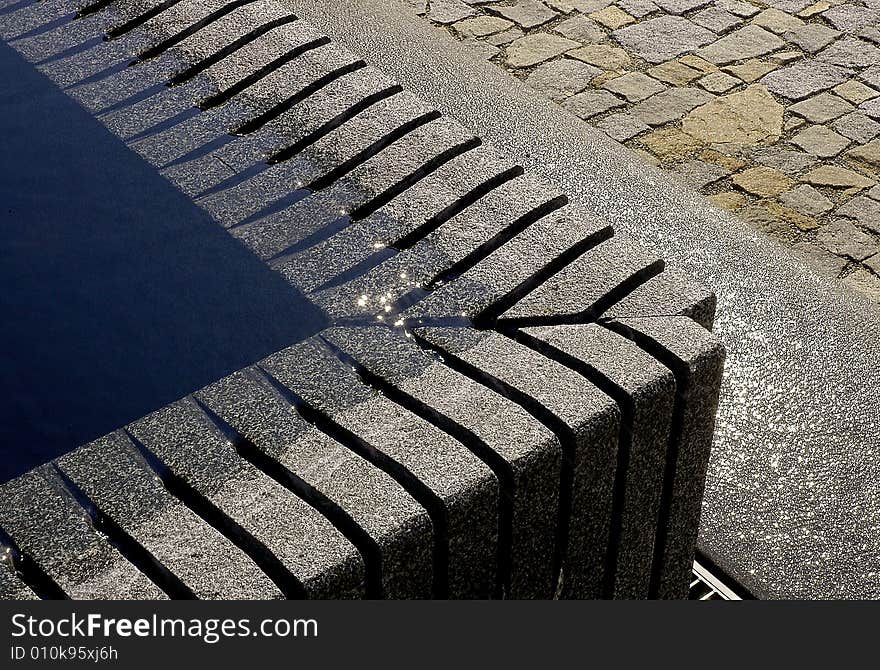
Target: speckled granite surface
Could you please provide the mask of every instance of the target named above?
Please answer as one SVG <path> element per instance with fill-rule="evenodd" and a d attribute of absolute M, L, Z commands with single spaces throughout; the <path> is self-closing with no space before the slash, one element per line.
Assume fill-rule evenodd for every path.
<path fill-rule="evenodd" d="M 719 300 L 714 329 L 724 343 L 728 355 L 702 515 L 699 547 L 759 596 L 783 598 L 867 598 L 880 596 L 880 521 L 878 428 L 880 405 L 875 389 L 880 383 L 880 313 L 872 303 L 817 276 L 794 257 L 658 172 L 619 152 L 619 147 L 484 61 L 391 2 L 342 0 L 317 4 L 288 0 L 289 5 L 389 72 L 473 129 L 477 128 L 498 147 L 522 159 L 524 167 L 557 183 L 574 200 L 665 257 L 671 268 L 686 272 L 714 290 Z"/>
<path fill-rule="evenodd" d="M 372 67 L 284 5 L 266 0 L 215 2 L 191 0 L 97 2 L 84 8 L 65 0 L 0 5 L 0 36 L 46 77 L 45 87 L 60 86 L 125 146 L 208 213 L 216 225 L 323 311 L 331 327 L 289 345 L 1 486 L 0 537 L 13 570 L 1 583 L 4 596 L 140 598 L 682 597 L 686 592 L 724 351 L 710 332 L 714 296 L 622 237 L 544 179 L 524 171 L 517 154 L 506 155 L 383 69 Z M 260 328 L 262 323 L 240 320 L 238 328 Z"/>

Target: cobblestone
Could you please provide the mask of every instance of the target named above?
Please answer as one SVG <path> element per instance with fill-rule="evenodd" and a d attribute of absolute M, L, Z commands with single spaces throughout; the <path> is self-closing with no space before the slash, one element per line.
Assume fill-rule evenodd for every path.
<path fill-rule="evenodd" d="M 706 92 L 696 88 L 683 87 L 668 89 L 649 98 L 633 106 L 631 110 L 632 114 L 647 124 L 654 126 L 660 126 L 681 118 L 691 110 L 710 101 L 713 97 Z"/>
<path fill-rule="evenodd" d="M 843 216 L 857 220 L 861 225 L 875 232 L 880 232 L 880 202 L 871 198 L 864 196 L 860 196 L 849 200 L 846 204 L 839 208 L 836 213 L 840 216 Z"/>
<path fill-rule="evenodd" d="M 813 125 L 797 133 L 792 139 L 792 143 L 812 154 L 821 158 L 830 158 L 837 155 L 851 143 L 848 139 L 823 126 Z"/>
<path fill-rule="evenodd" d="M 676 16 L 662 16 L 615 31 L 614 38 L 622 45 L 651 63 L 661 63 L 709 43 L 715 39 L 714 33 L 684 18 Z"/>
<path fill-rule="evenodd" d="M 591 90 L 573 96 L 567 99 L 562 105 L 584 120 L 615 108 L 623 106 L 624 102 L 609 92 L 600 90 Z"/>
<path fill-rule="evenodd" d="M 622 142 L 630 139 L 650 130 L 650 127 L 645 124 L 635 117 L 630 114 L 624 113 L 613 114 L 598 122 L 597 126 L 613 139 Z"/>
<path fill-rule="evenodd" d="M 838 96 L 825 92 L 790 106 L 788 111 L 803 117 L 813 123 L 826 123 L 854 110 L 853 106 Z"/>
<path fill-rule="evenodd" d="M 627 52 L 620 48 L 605 44 L 592 44 L 571 51 L 569 55 L 589 64 L 609 70 L 615 70 L 623 68 L 630 64 L 631 58 Z"/>
<path fill-rule="evenodd" d="M 716 64 L 727 64 L 746 59 L 765 55 L 784 46 L 784 41 L 775 35 L 755 25 L 749 25 L 735 31 L 697 52 L 702 57 Z"/>
<path fill-rule="evenodd" d="M 874 238 L 857 228 L 849 222 L 841 220 L 836 220 L 821 228 L 817 235 L 817 239 L 820 244 L 832 253 L 858 261 L 862 261 L 878 252 L 880 248 Z"/>
<path fill-rule="evenodd" d="M 854 112 L 839 119 L 832 124 L 834 130 L 846 137 L 859 143 L 866 143 L 880 135 L 880 124 L 874 121 L 865 115 L 858 112 Z"/>
<path fill-rule="evenodd" d="M 699 85 L 708 91 L 717 94 L 724 93 L 735 87 L 740 83 L 738 79 L 732 76 L 722 72 L 713 72 L 705 76 L 698 81 Z"/>
<path fill-rule="evenodd" d="M 463 20 L 455 24 L 453 28 L 457 35 L 463 39 L 487 37 L 504 31 L 510 28 L 514 25 L 511 21 L 498 17 L 488 16 L 479 16 L 474 18 Z"/>
<path fill-rule="evenodd" d="M 821 23 L 807 23 L 792 29 L 784 34 L 785 39 L 790 42 L 809 52 L 814 53 L 829 45 L 832 42 L 842 33 Z"/>
<path fill-rule="evenodd" d="M 838 95 L 855 104 L 860 104 L 878 96 L 880 92 L 854 79 L 850 80 L 837 86 L 833 89 Z"/>
<path fill-rule="evenodd" d="M 750 59 L 741 64 L 725 67 L 725 71 L 737 77 L 747 83 L 753 83 L 779 67 L 778 64 L 772 63 L 759 59 Z"/>
<path fill-rule="evenodd" d="M 852 288 L 876 302 L 880 302 L 880 277 L 864 268 L 859 268 L 849 275 L 844 277 L 843 281 Z"/>
<path fill-rule="evenodd" d="M 554 28 L 554 31 L 567 38 L 579 41 L 584 44 L 598 43 L 606 39 L 606 33 L 592 20 L 583 15 L 579 14 L 564 21 Z"/>
<path fill-rule="evenodd" d="M 760 166 L 747 169 L 733 176 L 732 181 L 745 191 L 754 195 L 765 197 L 779 196 L 792 186 L 792 180 L 782 172 L 769 167 Z"/>
<path fill-rule="evenodd" d="M 571 96 L 584 90 L 603 71 L 598 68 L 573 59 L 558 59 L 541 65 L 531 72 L 525 80 L 528 84 L 552 100 L 559 102 Z"/>
<path fill-rule="evenodd" d="M 764 28 L 770 31 L 779 34 L 796 29 L 804 25 L 804 21 L 796 17 L 774 8 L 768 8 L 759 13 L 752 21 L 753 24 Z"/>
<path fill-rule="evenodd" d="M 602 87 L 625 98 L 630 102 L 638 102 L 647 98 L 657 93 L 664 91 L 667 87 L 655 79 L 645 74 L 638 72 L 632 72 L 605 82 Z"/>
<path fill-rule="evenodd" d="M 880 303 L 880 0 L 416 0 L 413 11 L 462 40 L 480 57 L 493 61 L 542 95 L 557 102 L 649 163 L 660 167 L 754 227 L 789 247 L 816 271 L 833 276 Z"/>
<path fill-rule="evenodd" d="M 515 23 L 524 29 L 536 28 L 556 18 L 558 14 L 546 5 L 536 0 L 519 0 L 511 5 L 490 5 L 489 10 Z"/>
<path fill-rule="evenodd" d="M 512 68 L 525 68 L 542 63 L 577 47 L 578 43 L 563 37 L 544 33 L 527 35 L 511 43 L 507 48 L 506 63 Z"/>
<path fill-rule="evenodd" d="M 452 24 L 477 14 L 476 10 L 466 4 L 460 0 L 431 0 L 428 9 L 427 15 L 430 20 L 436 23 L 443 25 Z"/>
<path fill-rule="evenodd" d="M 793 243 L 792 247 L 798 255 L 809 265 L 822 274 L 837 278 L 847 265 L 847 260 L 831 253 L 812 243 L 805 241 Z"/>
<path fill-rule="evenodd" d="M 815 60 L 800 62 L 772 72 L 763 77 L 761 81 L 767 86 L 770 91 L 777 94 L 793 100 L 799 100 L 819 92 L 827 90 L 851 78 L 853 71 L 845 68 Z"/>
<path fill-rule="evenodd" d="M 695 188 L 700 189 L 704 188 L 716 182 L 730 174 L 731 171 L 719 165 L 705 162 L 697 159 L 693 159 L 679 164 L 673 167 L 672 171 L 690 184 Z"/>
<path fill-rule="evenodd" d="M 712 6 L 698 12 L 690 19 L 695 23 L 716 33 L 722 33 L 733 27 L 740 25 L 743 21 L 743 19 L 717 6 Z"/>
<path fill-rule="evenodd" d="M 621 28 L 635 22 L 635 18 L 624 10 L 613 5 L 588 15 L 592 20 L 613 30 Z"/>
<path fill-rule="evenodd" d="M 819 216 L 832 210 L 834 206 L 832 201 L 812 186 L 803 184 L 781 195 L 780 200 L 783 204 L 811 216 Z"/>

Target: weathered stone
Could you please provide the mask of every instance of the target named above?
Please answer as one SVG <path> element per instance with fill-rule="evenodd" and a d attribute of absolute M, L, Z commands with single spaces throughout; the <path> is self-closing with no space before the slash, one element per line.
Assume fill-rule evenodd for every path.
<path fill-rule="evenodd" d="M 461 44 L 477 57 L 487 60 L 491 59 L 498 55 L 502 50 L 498 47 L 493 45 L 483 40 L 479 40 L 471 38 L 461 42 Z"/>
<path fill-rule="evenodd" d="M 880 275 L 880 254 L 875 254 L 864 261 L 864 264 L 869 268 L 876 274 Z"/>
<path fill-rule="evenodd" d="M 605 82 L 602 86 L 606 89 L 625 98 L 630 102 L 639 102 L 668 88 L 663 84 L 649 76 L 638 72 L 632 72 Z"/>
<path fill-rule="evenodd" d="M 745 18 L 752 17 L 760 11 L 758 7 L 742 0 L 716 0 L 715 5 L 737 16 Z"/>
<path fill-rule="evenodd" d="M 863 145 L 855 147 L 846 153 L 846 158 L 859 164 L 876 176 L 880 176 L 880 139 L 873 140 Z"/>
<path fill-rule="evenodd" d="M 741 83 L 737 78 L 719 71 L 707 75 L 698 81 L 698 84 L 707 90 L 713 93 L 720 94 L 728 91 Z"/>
<path fill-rule="evenodd" d="M 738 216 L 750 226 L 770 237 L 790 245 L 797 236 L 796 228 L 784 218 L 779 216 L 779 205 L 771 202 L 760 202 L 749 206 L 737 212 Z"/>
<path fill-rule="evenodd" d="M 740 192 L 734 191 L 728 191 L 708 196 L 709 200 L 718 206 L 729 211 L 736 211 L 746 205 L 747 199 L 745 195 Z"/>
<path fill-rule="evenodd" d="M 510 67 L 517 68 L 531 67 L 556 57 L 579 46 L 577 42 L 560 36 L 543 33 L 537 33 L 531 35 L 527 35 L 513 42 L 507 47 L 506 62 Z"/>
<path fill-rule="evenodd" d="M 647 71 L 651 76 L 661 81 L 677 86 L 684 86 L 700 76 L 700 72 L 692 68 L 686 66 L 676 61 L 670 61 L 653 67 Z"/>
<path fill-rule="evenodd" d="M 630 111 L 635 116 L 649 125 L 658 126 L 679 119 L 695 108 L 712 100 L 712 96 L 699 89 L 687 87 L 668 89 L 633 106 Z"/>
<path fill-rule="evenodd" d="M 558 16 L 556 12 L 537 0 L 518 0 L 511 6 L 495 5 L 488 7 L 489 11 L 499 14 L 505 18 L 512 21 L 526 30 L 538 27 L 552 20 Z"/>
<path fill-rule="evenodd" d="M 863 294 L 868 298 L 876 302 L 880 302 L 880 277 L 863 268 L 859 268 L 851 274 L 843 278 L 843 282 L 858 292 Z"/>
<path fill-rule="evenodd" d="M 604 69 L 615 70 L 624 68 L 630 63 L 631 59 L 625 50 L 605 44 L 593 44 L 572 50 L 568 55 L 579 60 Z"/>
<path fill-rule="evenodd" d="M 560 12 L 566 14 L 570 14 L 576 10 L 584 14 L 588 14 L 592 12 L 597 11 L 611 4 L 611 0 L 544 0 L 546 4 Z M 498 0 L 485 0 L 488 2 L 494 2 Z"/>
<path fill-rule="evenodd" d="M 701 148 L 701 144 L 697 140 L 674 127 L 655 131 L 640 138 L 641 142 L 653 153 L 662 159 L 669 161 L 680 160 L 693 154 Z"/>
<path fill-rule="evenodd" d="M 610 110 L 625 105 L 623 101 L 607 91 L 599 90 L 589 90 L 572 96 L 562 103 L 564 107 L 582 119 L 587 119 Z"/>
<path fill-rule="evenodd" d="M 655 0 L 656 4 L 669 13 L 674 14 L 681 14 L 711 4 L 711 0 Z"/>
<path fill-rule="evenodd" d="M 819 273 L 833 277 L 837 277 L 847 265 L 847 261 L 829 252 L 818 246 L 811 243 L 802 241 L 794 244 L 792 248 L 801 259 L 808 265 Z"/>
<path fill-rule="evenodd" d="M 880 92 L 854 79 L 848 81 L 833 88 L 834 92 L 849 101 L 855 104 L 860 104 L 878 96 Z"/>
<path fill-rule="evenodd" d="M 785 65 L 800 59 L 804 57 L 803 52 L 795 50 L 790 51 L 778 52 L 769 55 L 768 58 L 773 62 L 781 65 Z"/>
<path fill-rule="evenodd" d="M 777 34 L 782 34 L 804 25 L 804 21 L 784 12 L 774 8 L 769 8 L 760 12 L 752 21 L 753 24 L 767 29 Z"/>
<path fill-rule="evenodd" d="M 746 161 L 742 160 L 741 158 L 712 149 L 708 149 L 701 152 L 700 156 L 701 160 L 721 166 L 732 172 L 741 169 L 747 165 Z"/>
<path fill-rule="evenodd" d="M 792 224 L 801 231 L 808 232 L 819 228 L 819 222 L 814 218 L 801 213 L 795 210 L 775 202 L 770 202 L 765 205 L 772 212 L 781 220 L 786 221 Z"/>
<path fill-rule="evenodd" d="M 719 68 L 715 65 L 693 54 L 686 54 L 678 59 L 679 62 L 687 66 L 697 70 L 703 74 L 707 74 L 718 71 Z"/>
<path fill-rule="evenodd" d="M 833 208 L 833 204 L 831 200 L 826 197 L 816 189 L 811 186 L 803 184 L 781 195 L 779 199 L 785 205 L 811 216 L 819 216 L 828 212 Z"/>
<path fill-rule="evenodd" d="M 693 159 L 677 165 L 670 170 L 697 190 L 702 189 L 711 184 L 718 181 L 726 176 L 730 173 L 727 169 L 718 165 L 701 161 L 702 160 Z"/>
<path fill-rule="evenodd" d="M 876 200 L 880 200 L 880 186 L 875 186 L 867 192 L 868 196 L 873 198 Z"/>
<path fill-rule="evenodd" d="M 859 110 L 875 119 L 880 119 L 880 98 L 875 98 L 860 104 Z"/>
<path fill-rule="evenodd" d="M 811 53 L 817 52 L 829 44 L 840 35 L 840 32 L 823 24 L 815 23 L 807 23 L 794 28 L 784 34 L 784 38 L 788 41 Z"/>
<path fill-rule="evenodd" d="M 874 43 L 875 44 L 880 45 L 880 26 L 868 26 L 858 33 L 859 37 L 860 37 Z"/>
<path fill-rule="evenodd" d="M 869 85 L 880 90 L 880 63 L 867 69 L 859 74 L 859 77 L 865 81 Z"/>
<path fill-rule="evenodd" d="M 476 15 L 477 11 L 460 0 L 431 0 L 428 6 L 427 17 L 432 21 L 444 25 L 448 25 Z"/>
<path fill-rule="evenodd" d="M 701 141 L 710 144 L 754 145 L 778 140 L 782 132 L 783 108 L 762 85 L 752 85 L 743 91 L 720 97 L 690 113 L 684 120 L 682 128 L 684 132 Z"/>
<path fill-rule="evenodd" d="M 725 67 L 724 71 L 729 73 L 737 77 L 747 83 L 752 83 L 769 73 L 777 69 L 780 66 L 760 59 L 751 59 L 742 64 Z"/>
<path fill-rule="evenodd" d="M 528 85 L 553 100 L 559 102 L 571 96 L 584 90 L 602 71 L 596 67 L 572 59 L 562 58 L 545 63 L 536 68 L 525 80 Z"/>
<path fill-rule="evenodd" d="M 843 4 L 825 11 L 822 16 L 839 30 L 851 32 L 865 27 L 871 24 L 880 22 L 880 9 L 876 9 L 847 4 Z"/>
<path fill-rule="evenodd" d="M 818 158 L 802 152 L 782 148 L 778 146 L 769 146 L 757 150 L 752 154 L 752 158 L 756 163 L 777 169 L 791 175 L 795 175 L 800 173 L 804 170 L 818 162 Z"/>
<path fill-rule="evenodd" d="M 866 67 L 880 63 L 880 48 L 865 41 L 850 37 L 844 37 L 827 47 L 817 55 L 818 59 L 838 66 L 852 68 Z"/>
<path fill-rule="evenodd" d="M 844 136 L 861 144 L 866 143 L 880 135 L 880 124 L 865 115 L 858 112 L 854 112 L 839 119 L 832 124 L 833 129 Z"/>
<path fill-rule="evenodd" d="M 662 16 L 613 31 L 613 37 L 625 47 L 651 63 L 660 63 L 695 49 L 714 40 L 715 36 L 712 32 L 684 18 L 672 16 Z"/>
<path fill-rule="evenodd" d="M 597 78 L 593 80 L 592 85 L 595 88 L 600 88 L 604 83 L 622 75 L 622 74 L 626 72 L 625 70 L 612 70 L 608 71 L 604 71 Z"/>
<path fill-rule="evenodd" d="M 858 196 L 850 200 L 836 211 L 837 215 L 848 217 L 856 220 L 863 226 L 875 232 L 880 233 L 880 202 L 871 198 L 864 196 Z"/>
<path fill-rule="evenodd" d="M 596 12 L 592 13 L 589 16 L 592 20 L 613 30 L 635 23 L 635 18 L 623 10 L 613 5 Z"/>
<path fill-rule="evenodd" d="M 846 113 L 853 111 L 853 106 L 838 96 L 828 93 L 823 93 L 789 106 L 789 111 L 805 118 L 813 123 L 825 123 L 841 116 Z"/>
<path fill-rule="evenodd" d="M 515 24 L 505 19 L 493 16 L 484 15 L 473 18 L 466 19 L 457 23 L 453 26 L 453 30 L 463 39 L 472 38 L 480 38 L 484 37 L 505 31 Z"/>
<path fill-rule="evenodd" d="M 832 6 L 829 2 L 823 0 L 809 6 L 797 13 L 797 15 L 803 18 L 810 18 L 827 10 Z"/>
<path fill-rule="evenodd" d="M 762 78 L 761 82 L 772 92 L 794 100 L 799 100 L 818 92 L 827 90 L 849 79 L 853 74 L 851 70 L 816 60 L 809 60 L 800 62 L 772 72 Z"/>
<path fill-rule="evenodd" d="M 610 115 L 598 123 L 597 127 L 612 138 L 620 142 L 623 142 L 650 130 L 650 127 L 645 124 L 635 117 L 626 113 L 619 113 Z"/>
<path fill-rule="evenodd" d="M 808 152 L 821 158 L 829 158 L 837 155 L 850 144 L 850 140 L 823 126 L 813 125 L 798 133 L 791 139 L 792 143 Z"/>
<path fill-rule="evenodd" d="M 616 4 L 631 15 L 637 18 L 642 18 L 658 10 L 658 6 L 651 0 L 619 0 Z"/>
<path fill-rule="evenodd" d="M 600 42 L 606 38 L 606 33 L 593 21 L 584 16 L 579 14 L 564 21 L 554 28 L 554 31 L 562 35 L 567 38 L 587 44 Z"/>
<path fill-rule="evenodd" d="M 743 19 L 717 6 L 712 6 L 698 12 L 690 17 L 691 21 L 716 33 L 720 33 L 725 31 L 742 23 Z"/>
<path fill-rule="evenodd" d="M 649 152 L 645 150 L 639 148 L 631 149 L 632 153 L 638 157 L 642 161 L 648 164 L 656 167 L 660 167 L 660 162 L 658 158 Z"/>
<path fill-rule="evenodd" d="M 872 186 L 877 182 L 849 169 L 833 165 L 821 165 L 808 173 L 802 177 L 802 181 L 819 186 L 827 186 L 835 188 L 855 188 L 864 189 Z"/>
<path fill-rule="evenodd" d="M 795 14 L 804 9 L 810 4 L 810 0 L 758 0 L 759 4 L 763 6 L 769 6 L 784 12 L 791 14 Z M 836 3 L 844 0 L 834 0 Z"/>
<path fill-rule="evenodd" d="M 525 33 L 519 28 L 514 27 L 499 33 L 489 36 L 484 40 L 489 44 L 495 46 L 503 46 L 523 37 Z"/>
<path fill-rule="evenodd" d="M 762 166 L 748 169 L 736 174 L 731 178 L 732 182 L 745 191 L 754 195 L 765 197 L 777 196 L 789 189 L 793 181 L 783 173 L 772 168 Z"/>
<path fill-rule="evenodd" d="M 817 240 L 821 245 L 832 253 L 850 258 L 854 260 L 861 261 L 871 256 L 880 249 L 874 239 L 845 220 L 835 220 L 820 229 L 817 234 Z"/>
<path fill-rule="evenodd" d="M 698 55 L 718 65 L 722 65 L 745 59 L 761 56 L 784 46 L 784 42 L 777 36 L 757 26 L 749 25 L 735 31 L 711 44 L 697 51 Z"/>
<path fill-rule="evenodd" d="M 806 124 L 806 120 L 802 118 L 794 116 L 791 116 L 784 121 L 783 130 L 786 132 L 794 130 Z"/>

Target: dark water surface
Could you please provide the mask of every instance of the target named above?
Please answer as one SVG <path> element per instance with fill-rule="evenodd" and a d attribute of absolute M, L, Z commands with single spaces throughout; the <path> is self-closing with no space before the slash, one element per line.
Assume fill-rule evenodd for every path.
<path fill-rule="evenodd" d="M 105 128 L 6 45 L 0 42 L 0 312 L 0 483 L 314 333 L 325 325 L 323 314 L 235 240 Z"/>

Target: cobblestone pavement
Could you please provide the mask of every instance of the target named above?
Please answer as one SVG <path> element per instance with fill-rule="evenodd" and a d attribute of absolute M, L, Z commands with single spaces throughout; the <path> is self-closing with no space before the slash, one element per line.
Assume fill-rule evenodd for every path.
<path fill-rule="evenodd" d="M 479 53 L 652 163 L 665 168 L 763 232 L 796 250 L 820 272 L 835 276 L 880 303 L 880 0 L 543 0 L 408 0 L 419 14 L 474 47 Z"/>

